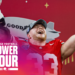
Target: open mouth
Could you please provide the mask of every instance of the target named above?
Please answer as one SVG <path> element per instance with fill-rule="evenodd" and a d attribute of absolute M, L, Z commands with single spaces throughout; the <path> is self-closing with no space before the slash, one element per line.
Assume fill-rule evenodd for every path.
<path fill-rule="evenodd" d="M 43 31 L 39 31 L 38 34 L 43 34 Z"/>

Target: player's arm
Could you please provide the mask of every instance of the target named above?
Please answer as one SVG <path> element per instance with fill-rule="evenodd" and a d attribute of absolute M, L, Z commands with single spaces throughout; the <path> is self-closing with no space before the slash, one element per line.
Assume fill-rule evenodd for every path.
<path fill-rule="evenodd" d="M 75 35 L 71 36 L 61 47 L 61 55 L 63 61 L 65 59 L 74 53 L 75 49 Z"/>

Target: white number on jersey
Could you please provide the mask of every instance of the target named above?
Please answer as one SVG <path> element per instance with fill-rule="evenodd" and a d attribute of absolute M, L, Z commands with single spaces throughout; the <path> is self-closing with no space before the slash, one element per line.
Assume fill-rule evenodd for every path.
<path fill-rule="evenodd" d="M 27 60 L 33 60 L 31 59 L 36 58 L 37 59 L 37 63 L 34 64 L 36 69 L 37 67 L 38 69 L 38 74 L 36 75 L 43 75 L 43 68 L 42 63 L 43 65 L 43 60 L 41 55 L 37 53 L 31 53 L 27 55 Z M 43 56 L 44 60 L 49 60 L 50 58 L 53 59 L 54 63 L 51 63 L 51 68 L 54 69 L 54 73 L 53 74 L 51 73 L 49 72 L 51 71 L 47 72 L 49 71 L 45 71 L 45 75 L 57 75 L 57 73 L 58 67 L 57 69 L 58 64 L 57 57 L 53 54 L 47 53 Z"/>

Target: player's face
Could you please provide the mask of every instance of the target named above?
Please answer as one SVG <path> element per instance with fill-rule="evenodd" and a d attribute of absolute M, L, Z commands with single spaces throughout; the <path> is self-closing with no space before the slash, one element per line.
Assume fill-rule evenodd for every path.
<path fill-rule="evenodd" d="M 29 34 L 28 34 L 30 38 L 36 40 L 40 40 L 45 41 L 46 39 L 46 31 L 44 26 L 40 24 L 35 25 L 30 31 Z"/>

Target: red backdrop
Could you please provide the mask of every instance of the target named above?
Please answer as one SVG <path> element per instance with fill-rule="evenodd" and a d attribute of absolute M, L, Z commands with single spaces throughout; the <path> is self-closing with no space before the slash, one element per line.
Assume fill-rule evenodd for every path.
<path fill-rule="evenodd" d="M 61 33 L 59 39 L 64 40 L 62 41 L 66 41 L 71 35 L 75 34 L 75 20 L 74 22 L 75 18 L 75 0 L 27 0 L 28 1 L 27 3 L 25 2 L 26 0 L 6 0 L 2 0 L 2 5 L 1 3 L 0 8 L 5 17 L 13 16 L 16 17 L 29 18 L 27 19 L 37 20 L 41 18 L 45 20 L 47 21 L 45 22 L 47 22 L 51 21 L 55 23 L 55 30 L 60 31 L 61 31 Z M 75 58 L 75 54 L 73 54 L 73 63 L 72 60 L 71 56 L 70 58 L 70 62 L 68 64 L 64 65 L 63 66 L 62 71 L 62 75 L 75 75 L 75 60 L 74 62 Z M 49 6 L 46 8 L 45 4 L 47 3 Z"/>

